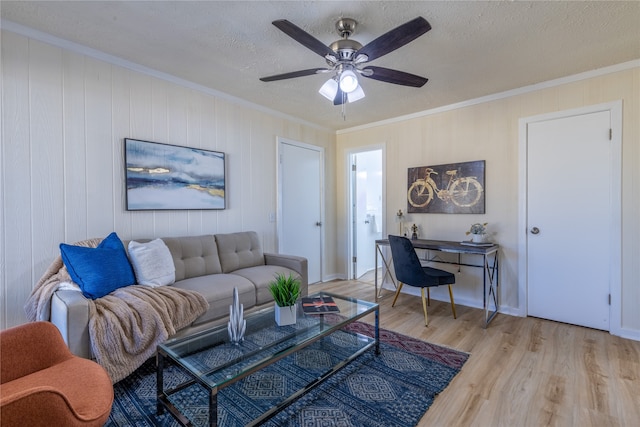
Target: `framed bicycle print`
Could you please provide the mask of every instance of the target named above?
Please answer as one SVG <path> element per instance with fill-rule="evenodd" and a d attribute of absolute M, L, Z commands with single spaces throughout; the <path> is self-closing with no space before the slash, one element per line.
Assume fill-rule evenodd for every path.
<path fill-rule="evenodd" d="M 485 214 L 485 160 L 477 161 L 411 168 L 408 169 L 407 213 L 434 213 Z"/>
<path fill-rule="evenodd" d="M 226 180 L 225 173 L 225 154 L 220 152 L 132 139 L 124 139 L 125 150 L 126 210 L 187 210 L 226 209 L 225 199 Z"/>

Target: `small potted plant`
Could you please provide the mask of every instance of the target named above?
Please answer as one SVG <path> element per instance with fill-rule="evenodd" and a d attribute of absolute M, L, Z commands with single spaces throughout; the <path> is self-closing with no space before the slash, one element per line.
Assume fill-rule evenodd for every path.
<path fill-rule="evenodd" d="M 471 225 L 470 229 L 466 232 L 466 236 L 471 234 L 472 238 L 472 241 L 476 243 L 480 243 L 484 242 L 486 234 L 486 227 L 488 223 L 476 223 Z"/>
<path fill-rule="evenodd" d="M 296 323 L 296 302 L 300 295 L 300 280 L 295 278 L 290 273 L 287 277 L 283 274 L 278 274 L 274 280 L 269 284 L 269 290 L 275 301 L 275 317 L 276 323 L 280 326 L 288 325 Z"/>

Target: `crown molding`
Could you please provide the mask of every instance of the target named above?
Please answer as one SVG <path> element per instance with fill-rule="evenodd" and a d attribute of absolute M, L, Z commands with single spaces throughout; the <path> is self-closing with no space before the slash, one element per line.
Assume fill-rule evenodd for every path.
<path fill-rule="evenodd" d="M 480 104 L 511 97 L 541 90 L 605 75 L 626 70 L 640 67 L 640 59 L 614 65 L 572 75 L 527 86 L 481 97 L 423 111 L 367 124 L 339 130 L 336 133 L 337 135 L 350 133 L 379 126 L 391 124 L 413 119 Z"/>
<path fill-rule="evenodd" d="M 50 34 L 3 19 L 0 19 L 0 29 L 9 31 L 36 40 L 137 72 L 161 79 L 169 82 L 223 99 L 238 105 L 253 109 L 274 116 L 302 124 L 317 129 L 339 135 L 427 116 L 524 94 L 621 71 L 640 67 L 640 59 L 601 68 L 510 90 L 418 112 L 340 130 L 335 130 L 281 112 L 184 79 L 153 69 L 89 47 L 54 36 Z"/>
<path fill-rule="evenodd" d="M 89 47 L 81 44 L 57 37 L 47 33 L 3 19 L 0 22 L 0 29 L 5 30 L 76 53 L 83 55 L 114 65 L 170 82 L 180 86 L 198 91 L 236 104 L 245 107 L 320 130 L 333 133 L 334 130 L 281 112 L 231 95 L 178 77 L 170 74 L 159 71 Z"/>

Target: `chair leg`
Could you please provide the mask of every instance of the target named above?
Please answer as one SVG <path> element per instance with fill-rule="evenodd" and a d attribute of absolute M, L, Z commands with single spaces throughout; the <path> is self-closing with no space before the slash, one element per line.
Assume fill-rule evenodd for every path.
<path fill-rule="evenodd" d="M 454 319 L 456 319 L 457 318 L 456 313 L 454 301 L 451 285 L 449 285 L 449 290 L 451 305 L 452 310 Z"/>
<path fill-rule="evenodd" d="M 428 326 L 427 306 L 425 298 L 424 289 L 425 288 L 421 288 L 422 303 L 423 307 L 425 322 L 425 326 Z M 428 287 L 427 290 L 428 292 Z"/>
<path fill-rule="evenodd" d="M 427 288 L 427 303 L 429 307 L 430 305 L 430 288 Z"/>
<path fill-rule="evenodd" d="M 403 283 L 402 282 L 398 282 L 398 287 L 396 292 L 395 295 L 394 299 L 392 303 L 392 307 L 394 307 L 397 299 L 400 293 L 401 289 L 403 285 Z"/>

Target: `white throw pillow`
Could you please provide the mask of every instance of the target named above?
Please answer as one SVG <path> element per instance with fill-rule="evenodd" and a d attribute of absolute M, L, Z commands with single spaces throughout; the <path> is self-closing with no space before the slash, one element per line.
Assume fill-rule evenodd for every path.
<path fill-rule="evenodd" d="M 136 278 L 137 283 L 142 285 L 157 286 L 169 285 L 175 283 L 175 268 L 171 254 L 167 246 L 160 238 L 145 243 L 141 243 L 134 241 L 129 242 L 128 248 L 129 256 Z"/>

